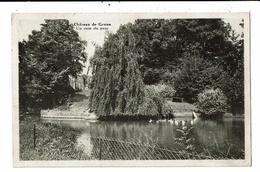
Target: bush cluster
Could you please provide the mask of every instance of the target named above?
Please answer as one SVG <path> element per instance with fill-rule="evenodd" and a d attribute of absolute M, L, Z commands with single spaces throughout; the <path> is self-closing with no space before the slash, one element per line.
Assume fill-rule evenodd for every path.
<path fill-rule="evenodd" d="M 197 106 L 200 112 L 205 115 L 212 116 L 218 115 L 222 115 L 226 112 L 227 108 L 227 98 L 224 94 L 220 89 L 208 89 L 202 92 L 203 93 L 198 94 L 198 97 Z"/>
<path fill-rule="evenodd" d="M 165 100 L 166 97 L 169 97 L 174 96 L 175 90 L 171 87 L 167 85 L 163 84 L 159 84 L 155 85 L 147 85 L 144 90 L 145 96 L 143 100 L 143 102 L 139 107 L 139 112 L 140 114 L 149 115 L 166 115 L 170 113 L 171 115 L 172 111 L 172 110 L 170 106 Z"/>

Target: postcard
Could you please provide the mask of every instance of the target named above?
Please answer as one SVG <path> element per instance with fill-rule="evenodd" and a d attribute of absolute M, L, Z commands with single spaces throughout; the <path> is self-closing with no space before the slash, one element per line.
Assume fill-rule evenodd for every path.
<path fill-rule="evenodd" d="M 150 166 L 154 167 L 163 166 L 251 166 L 250 79 L 249 13 L 12 13 L 12 20 L 13 124 L 13 166 L 18 167 L 57 167 Z"/>

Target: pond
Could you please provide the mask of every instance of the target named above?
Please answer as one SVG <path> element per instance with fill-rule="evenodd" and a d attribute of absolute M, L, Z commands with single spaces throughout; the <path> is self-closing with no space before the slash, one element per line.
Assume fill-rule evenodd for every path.
<path fill-rule="evenodd" d="M 198 118 L 197 119 L 187 118 L 176 118 L 171 121 L 163 121 L 159 122 L 153 121 L 125 121 L 104 121 L 90 122 L 86 120 L 55 120 L 45 119 L 42 121 L 47 122 L 54 123 L 62 127 L 68 127 L 73 129 L 82 131 L 82 140 L 86 135 L 111 138 L 127 141 L 136 141 L 146 143 L 154 142 L 162 147 L 173 148 L 181 148 L 179 142 L 185 142 L 189 140 L 187 143 L 194 146 L 195 151 L 200 152 L 205 148 L 209 150 L 218 149 L 225 151 L 231 146 L 235 150 L 244 150 L 244 144 L 245 140 L 244 135 L 244 119 L 240 118 L 226 118 L 222 120 L 206 120 Z M 178 140 L 177 142 L 178 138 L 183 138 Z"/>

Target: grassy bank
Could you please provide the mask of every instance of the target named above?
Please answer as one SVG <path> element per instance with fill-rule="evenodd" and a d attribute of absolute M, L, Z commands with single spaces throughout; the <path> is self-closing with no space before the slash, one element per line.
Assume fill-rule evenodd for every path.
<path fill-rule="evenodd" d="M 79 92 L 77 92 L 68 99 L 66 103 L 59 106 L 53 109 L 51 109 L 41 110 L 41 116 L 45 118 L 51 118 L 70 119 L 88 119 L 92 120 L 97 119 L 97 116 L 92 112 L 93 113 L 90 112 L 88 107 L 89 103 L 90 89 L 86 90 L 83 90 Z"/>
<path fill-rule="evenodd" d="M 167 101 L 167 102 L 170 106 L 172 109 L 172 111 L 176 113 L 189 112 L 197 111 L 197 107 L 194 105 L 189 103 L 183 102 L 177 102 Z"/>
<path fill-rule="evenodd" d="M 60 128 L 52 124 L 46 123 L 41 123 L 40 118 L 32 115 L 29 115 L 20 121 L 19 128 L 20 126 L 20 160 L 83 160 L 89 158 L 82 152 L 84 151 L 77 147 L 77 139 L 80 134 L 80 131 L 75 131 L 71 129 L 65 128 Z M 34 123 L 36 127 L 36 146 L 34 149 Z"/>

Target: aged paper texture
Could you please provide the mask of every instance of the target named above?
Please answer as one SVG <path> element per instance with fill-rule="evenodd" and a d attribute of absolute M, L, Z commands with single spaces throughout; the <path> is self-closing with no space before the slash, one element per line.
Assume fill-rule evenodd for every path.
<path fill-rule="evenodd" d="M 13 166 L 18 167 L 52 167 L 155 166 L 251 166 L 251 125 L 250 102 L 250 76 L 249 13 L 105 13 L 13 13 L 12 20 L 13 129 Z M 227 111 L 223 119 L 205 119 L 200 116 L 202 112 L 197 107 L 196 101 L 198 93 L 192 100 L 192 94 L 186 97 L 187 90 L 203 90 L 209 87 L 236 90 L 226 96 L 238 95 L 243 90 L 238 106 L 244 103 L 243 114 Z M 154 102 L 168 102 L 170 112 L 166 113 L 163 108 L 157 112 L 147 115 L 146 112 L 153 109 L 153 105 L 141 112 L 142 103 L 147 99 L 142 99 L 144 95 L 151 95 L 144 90 L 155 90 L 160 87 L 169 88 L 168 95 Z M 181 86 L 182 77 L 188 84 L 193 76 L 195 81 L 184 92 Z M 104 89 L 110 90 L 110 97 L 115 95 L 114 102 L 107 103 L 109 99 Z M 129 114 L 130 110 L 135 114 L 135 106 L 139 108 L 137 120 Z M 135 102 L 135 98 L 144 100 L 131 106 L 130 102 Z M 126 108 L 118 114 L 119 105 Z M 120 70 L 122 79 L 116 78 Z M 185 75 L 181 75 L 190 70 L 195 70 Z M 195 87 L 201 80 L 202 86 Z M 239 85 L 240 81 L 244 82 L 244 86 Z M 185 109 L 178 111 L 177 106 Z M 119 96 L 124 96 L 129 98 L 121 99 Z M 215 107 L 221 107 L 221 101 Z M 206 79 L 199 80 L 203 75 Z M 226 79 L 229 85 L 222 81 Z M 101 90 L 102 94 L 96 95 Z M 220 73 L 220 69 L 226 73 Z M 243 57 L 238 60 L 239 55 Z M 177 80 L 180 84 L 176 86 Z"/>

